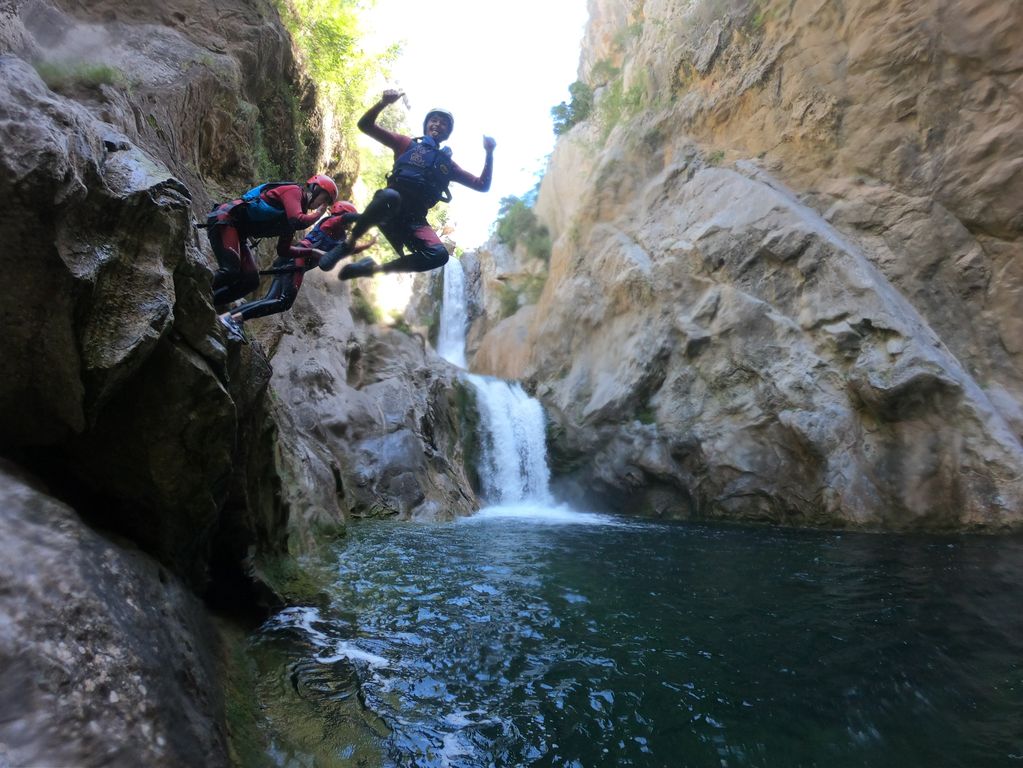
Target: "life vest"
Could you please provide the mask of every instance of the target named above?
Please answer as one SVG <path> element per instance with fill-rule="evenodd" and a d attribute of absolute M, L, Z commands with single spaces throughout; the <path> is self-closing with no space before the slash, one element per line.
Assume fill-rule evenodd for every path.
<path fill-rule="evenodd" d="M 246 236 L 257 238 L 277 236 L 290 233 L 292 230 L 283 207 L 262 197 L 263 193 L 273 188 L 290 185 L 301 186 L 293 182 L 269 182 L 254 187 L 235 200 L 216 207 L 208 216 L 207 226 L 213 226 L 217 224 L 229 224 L 240 228 Z"/>
<path fill-rule="evenodd" d="M 449 202 L 451 197 L 448 187 L 452 179 L 454 167 L 450 147 L 439 148 L 431 140 L 422 137 L 413 139 L 409 147 L 396 160 L 393 168 L 388 177 L 388 185 L 402 193 L 404 197 L 409 195 L 428 209 L 440 201 Z"/>
<path fill-rule="evenodd" d="M 303 239 L 313 248 L 328 251 L 339 245 L 341 241 L 332 237 L 324 229 L 324 225 L 329 224 L 332 220 L 341 217 L 330 217 L 317 224 Z"/>
<path fill-rule="evenodd" d="M 272 221 L 284 215 L 283 207 L 279 206 L 272 202 L 262 198 L 262 193 L 278 186 L 295 185 L 295 182 L 269 182 L 257 186 L 244 193 L 240 199 L 246 206 L 246 217 L 251 222 L 261 222 Z"/>

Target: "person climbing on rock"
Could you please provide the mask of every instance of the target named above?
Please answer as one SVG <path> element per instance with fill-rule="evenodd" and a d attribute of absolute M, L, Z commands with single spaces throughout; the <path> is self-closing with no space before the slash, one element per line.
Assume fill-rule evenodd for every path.
<path fill-rule="evenodd" d="M 329 176 L 318 174 L 309 178 L 304 186 L 294 182 L 271 182 L 254 187 L 235 200 L 218 205 L 208 216 L 206 224 L 208 238 L 218 262 L 218 269 L 213 278 L 213 301 L 217 307 L 239 299 L 258 288 L 259 280 L 258 268 L 247 242 L 248 238 L 287 237 L 289 244 L 293 233 L 313 225 L 338 197 L 338 186 Z"/>
<path fill-rule="evenodd" d="M 342 280 L 374 275 L 378 272 L 422 272 L 442 267 L 448 260 L 448 251 L 427 221 L 427 213 L 437 202 L 450 200 L 449 183 L 456 182 L 480 192 L 488 191 L 491 184 L 495 140 L 487 135 L 482 138 L 486 154 L 484 167 L 479 177 L 473 176 L 452 161 L 450 148 L 440 146 L 451 134 L 455 123 L 451 113 L 439 108 L 430 109 L 423 121 L 423 137 L 413 138 L 379 127 L 375 122 L 383 109 L 404 96 L 400 91 L 388 89 L 360 119 L 357 125 L 361 131 L 388 147 L 394 152 L 395 161 L 385 189 L 378 190 L 343 243 L 331 250 L 321 261 L 321 267 L 328 271 L 343 257 L 354 254 L 354 245 L 371 226 L 377 226 L 398 254 L 398 259 L 379 265 L 368 257 L 342 267 L 337 277 Z"/>
<path fill-rule="evenodd" d="M 292 244 L 290 233 L 279 237 L 277 245 L 278 255 L 270 269 L 264 271 L 260 274 L 270 274 L 274 276 L 267 294 L 261 299 L 243 304 L 218 316 L 231 339 L 247 343 L 241 324 L 247 320 L 284 312 L 291 308 L 297 296 L 306 272 L 319 266 L 320 260 L 326 251 L 344 241 L 348 229 L 360 216 L 352 202 L 339 200 L 333 203 L 329 209 L 330 215 L 320 221 L 313 229 L 297 246 Z M 376 237 L 356 244 L 352 253 L 360 253 L 376 243 Z"/>

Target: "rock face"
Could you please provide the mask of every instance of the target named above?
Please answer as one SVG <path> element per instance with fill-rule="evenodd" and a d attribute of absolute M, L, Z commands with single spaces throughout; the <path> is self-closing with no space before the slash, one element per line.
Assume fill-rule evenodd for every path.
<path fill-rule="evenodd" d="M 253 185 L 257 153 L 293 169 L 301 133 L 310 156 L 337 156 L 337 148 L 315 140 L 321 119 L 273 7 L 258 0 L 160 5 L 28 1 L 0 6 L 0 236 L 0 265 L 8 276 L 0 288 L 0 354 L 5 362 L 0 384 L 0 526 L 7 549 L 0 579 L 0 662 L 10 673 L 0 703 L 0 763 L 183 766 L 226 764 L 224 715 L 213 663 L 217 649 L 202 602 L 240 612 L 265 609 L 274 596 L 256 579 L 277 555 L 301 552 L 321 532 L 336 534 L 356 514 L 438 518 L 470 512 L 477 504 L 460 464 L 462 399 L 449 371 L 415 339 L 352 321 L 350 287 L 329 276 L 309 276 L 294 314 L 251 323 L 252 344 L 227 343 L 211 305 L 212 252 L 196 224 L 215 201 Z M 306 122 L 294 124 L 295 99 L 301 101 Z"/>
<path fill-rule="evenodd" d="M 1023 200 L 1020 52 L 1010 41 L 1023 39 L 1023 7 L 991 0 L 869 3 L 672 2 L 593 0 L 580 73 L 596 92 L 593 113 L 558 142 L 536 208 L 555 241 L 548 282 L 538 304 L 499 324 L 483 339 L 473 365 L 479 371 L 530 381 L 556 421 L 555 467 L 568 487 L 594 488 L 620 508 L 673 517 L 693 516 L 894 529 L 1019 527 L 1023 518 L 1023 384 L 1018 326 L 1023 219 L 1014 201 Z"/>
<path fill-rule="evenodd" d="M 112 544 L 86 527 L 70 508 L 57 502 L 7 463 L 0 462 L 0 525 L 3 556 L 0 560 L 0 666 L 4 671 L 0 700 L 0 757 L 5 765 L 129 766 L 133 765 L 228 766 L 222 695 L 215 683 L 215 639 L 203 606 L 178 579 L 141 551 Z"/>
<path fill-rule="evenodd" d="M 298 440 L 307 447 L 301 452 L 289 451 L 284 473 L 292 479 L 311 472 L 309 479 L 286 483 L 289 492 L 298 495 L 290 504 L 292 511 L 316 520 L 333 504 L 353 516 L 395 515 L 407 519 L 448 519 L 473 512 L 479 506 L 465 474 L 462 426 L 467 395 L 454 367 L 437 357 L 421 337 L 352 321 L 350 294 L 359 288 L 337 281 L 334 274 L 310 273 L 291 313 L 277 318 L 280 337 L 273 345 L 271 389 L 290 414 L 287 440 Z"/>

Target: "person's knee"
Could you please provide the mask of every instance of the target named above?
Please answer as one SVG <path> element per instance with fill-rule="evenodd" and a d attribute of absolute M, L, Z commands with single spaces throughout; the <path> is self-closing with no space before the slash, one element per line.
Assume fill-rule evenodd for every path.
<path fill-rule="evenodd" d="M 298 289 L 292 289 L 290 290 L 286 290 L 280 297 L 279 301 L 281 309 L 280 311 L 287 311 L 292 307 L 297 297 L 298 293 Z"/>
<path fill-rule="evenodd" d="M 401 199 L 401 195 L 397 190 L 390 188 L 384 188 L 377 191 L 375 195 L 381 202 L 390 205 L 400 205 Z"/>
<path fill-rule="evenodd" d="M 440 243 L 434 243 L 432 244 L 425 244 L 420 247 L 412 254 L 415 259 L 417 271 L 428 271 L 442 267 L 446 264 L 449 259 L 449 255 L 445 246 Z"/>
<path fill-rule="evenodd" d="M 436 243 L 424 248 L 424 252 L 430 260 L 438 266 L 444 266 L 449 259 L 448 249 L 441 243 Z"/>
<path fill-rule="evenodd" d="M 380 190 L 376 193 L 374 202 L 387 212 L 387 216 L 392 216 L 401 210 L 402 205 L 402 201 L 400 193 L 393 189 L 385 188 Z"/>

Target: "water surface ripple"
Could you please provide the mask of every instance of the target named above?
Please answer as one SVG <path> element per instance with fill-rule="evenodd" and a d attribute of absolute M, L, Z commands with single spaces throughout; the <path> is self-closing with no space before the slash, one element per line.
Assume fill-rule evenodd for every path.
<path fill-rule="evenodd" d="M 289 609 L 264 626 L 258 643 L 286 645 L 290 674 L 311 677 L 303 696 L 339 696 L 346 685 L 390 729 L 381 729 L 382 752 L 393 766 L 880 766 L 1023 766 L 1023 541 L 980 537 L 924 538 L 645 523 L 527 507 L 498 510 L 455 524 L 359 523 L 337 553 L 337 577 L 330 610 Z"/>

